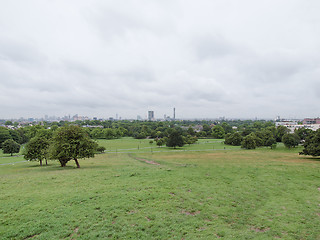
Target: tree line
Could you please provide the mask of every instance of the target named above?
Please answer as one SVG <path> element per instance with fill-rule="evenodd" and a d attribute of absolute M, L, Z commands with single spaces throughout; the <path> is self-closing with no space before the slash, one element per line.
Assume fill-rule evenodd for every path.
<path fill-rule="evenodd" d="M 93 144 L 95 139 L 114 139 L 124 137 L 133 137 L 139 139 L 147 138 L 154 139 L 159 147 L 163 145 L 170 147 L 182 146 L 186 144 L 193 144 L 200 138 L 211 138 L 224 139 L 225 144 L 237 146 L 248 149 L 264 146 L 275 148 L 277 142 L 283 142 L 285 146 L 289 148 L 294 147 L 301 143 L 306 147 L 301 154 L 317 156 L 319 150 L 315 146 L 320 145 L 316 137 L 318 132 L 303 128 L 297 129 L 294 133 L 290 133 L 289 129 L 283 126 L 275 127 L 274 123 L 270 121 L 223 121 L 219 122 L 213 121 L 173 121 L 163 122 L 141 121 L 102 121 L 95 120 L 91 121 L 87 121 L 63 122 L 64 121 L 51 123 L 47 122 L 31 126 L 26 126 L 16 129 L 8 129 L 4 127 L 0 127 L 0 148 L 2 148 L 4 153 L 17 153 L 20 149 L 20 145 L 25 144 L 25 158 L 30 160 L 37 159 L 42 165 L 42 160 L 46 160 L 54 157 L 61 158 L 62 154 L 61 152 L 53 154 L 58 147 L 58 134 L 62 134 L 60 129 L 67 129 L 76 127 L 81 130 L 78 134 L 87 140 L 76 146 L 70 145 L 70 149 L 78 149 L 79 157 L 89 157 L 92 152 L 98 151 L 103 152 L 103 147 Z M 90 146 L 92 147 L 88 156 L 81 152 L 79 147 Z M 72 159 L 77 163 L 77 158 L 73 156 L 60 161 L 62 166 Z M 39 149 L 33 153 L 27 149 Z"/>

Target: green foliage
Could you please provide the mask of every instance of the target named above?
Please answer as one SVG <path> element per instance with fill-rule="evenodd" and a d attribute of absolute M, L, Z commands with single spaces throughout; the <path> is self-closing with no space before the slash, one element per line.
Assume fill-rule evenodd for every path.
<path fill-rule="evenodd" d="M 12 139 L 8 139 L 6 140 L 2 143 L 2 145 L 3 153 L 7 153 L 11 154 L 12 157 L 13 153 L 19 153 L 20 149 L 20 145 Z"/>
<path fill-rule="evenodd" d="M 195 143 L 199 140 L 198 139 L 196 136 L 186 135 L 188 136 L 184 137 L 183 136 L 184 144 L 189 144 L 190 145 Z"/>
<path fill-rule="evenodd" d="M 49 142 L 49 140 L 45 137 L 41 136 L 37 136 L 33 138 L 26 144 L 24 153 L 24 157 L 26 160 L 35 161 L 39 161 L 40 165 L 41 166 L 42 166 L 42 162 L 43 160 L 48 158 Z"/>
<path fill-rule="evenodd" d="M 11 135 L 10 134 L 9 130 L 3 127 L 0 127 L 0 148 L 2 148 L 2 146 L 3 142 L 4 142 L 8 139 L 12 139 Z"/>
<path fill-rule="evenodd" d="M 314 132 L 310 129 L 302 128 L 298 128 L 300 129 L 296 129 L 295 132 L 298 136 L 299 136 L 300 140 L 306 140 L 307 138 L 308 137 L 312 135 L 313 133 Z"/>
<path fill-rule="evenodd" d="M 163 145 L 167 142 L 166 141 L 164 138 L 158 138 L 160 139 L 156 139 L 156 142 L 157 146 L 161 147 Z"/>
<path fill-rule="evenodd" d="M 66 163 L 71 160 L 75 160 L 78 168 L 80 167 L 78 160 L 80 158 L 86 158 L 93 157 L 97 147 L 97 143 L 91 140 L 84 130 L 80 127 L 70 125 L 72 126 L 66 126 L 61 128 L 56 131 L 52 141 L 51 152 L 50 158 L 59 160 L 62 167 L 66 166 Z"/>
<path fill-rule="evenodd" d="M 298 135 L 294 133 L 293 134 L 287 133 L 288 134 L 284 134 L 282 138 L 282 141 L 287 148 L 290 148 L 298 146 L 300 142 L 300 139 Z"/>
<path fill-rule="evenodd" d="M 243 141 L 243 138 L 239 132 L 232 133 L 230 133 L 226 134 L 225 139 L 225 144 L 230 145 L 237 146 L 241 146 L 241 142 Z"/>
<path fill-rule="evenodd" d="M 184 145 L 184 141 L 182 135 L 178 130 L 175 129 L 169 134 L 168 139 L 166 143 L 166 146 L 176 148 L 178 145 L 178 147 L 182 147 Z"/>
<path fill-rule="evenodd" d="M 277 127 L 276 137 L 276 141 L 279 142 L 283 141 L 282 140 L 282 138 L 286 133 L 287 135 L 290 131 L 287 127 L 283 126 L 282 126 L 281 125 Z"/>
<path fill-rule="evenodd" d="M 103 146 L 101 146 L 99 145 L 96 150 L 98 151 L 96 152 L 102 153 L 107 149 Z"/>
<path fill-rule="evenodd" d="M 219 125 L 217 125 L 213 127 L 212 130 L 212 137 L 218 139 L 223 139 L 225 136 L 225 131 L 223 127 Z"/>
<path fill-rule="evenodd" d="M 310 155 L 316 157 L 316 156 L 320 156 L 320 129 L 318 129 L 318 130 L 314 132 L 307 137 L 303 145 L 304 147 L 304 148 L 300 154 L 306 155 Z"/>
<path fill-rule="evenodd" d="M 255 134 L 252 133 L 243 138 L 243 140 L 241 144 L 241 147 L 247 149 L 255 149 L 257 145 L 256 142 L 257 138 Z"/>

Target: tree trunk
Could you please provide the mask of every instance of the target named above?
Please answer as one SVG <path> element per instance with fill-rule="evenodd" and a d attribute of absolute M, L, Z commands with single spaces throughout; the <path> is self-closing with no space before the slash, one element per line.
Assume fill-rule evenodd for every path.
<path fill-rule="evenodd" d="M 40 159 L 40 166 L 42 166 L 42 159 Z"/>
<path fill-rule="evenodd" d="M 61 167 L 65 167 L 67 162 L 66 160 L 59 160 L 61 165 Z"/>
<path fill-rule="evenodd" d="M 79 163 L 77 159 L 74 159 L 78 169 L 79 167 L 80 169 L 80 167 Z"/>
<path fill-rule="evenodd" d="M 47 159 L 45 159 L 46 163 L 47 166 L 48 164 L 47 163 Z"/>

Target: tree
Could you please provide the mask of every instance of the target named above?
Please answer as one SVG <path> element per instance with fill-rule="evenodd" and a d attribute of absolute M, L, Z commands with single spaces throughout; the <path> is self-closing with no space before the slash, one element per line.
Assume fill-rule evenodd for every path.
<path fill-rule="evenodd" d="M 24 158 L 27 160 L 34 161 L 38 161 L 40 162 L 40 166 L 42 166 L 42 160 L 46 159 L 46 166 L 47 164 L 48 153 L 49 145 L 49 141 L 47 138 L 39 136 L 37 136 L 33 138 L 26 144 L 25 149 Z"/>
<path fill-rule="evenodd" d="M 300 141 L 300 139 L 298 135 L 294 133 L 293 134 L 287 133 L 289 134 L 284 134 L 282 138 L 282 141 L 287 148 L 295 147 L 299 145 Z"/>
<path fill-rule="evenodd" d="M 3 153 L 10 153 L 12 157 L 13 153 L 19 153 L 20 149 L 20 145 L 18 143 L 11 139 L 6 139 L 8 140 L 5 140 L 2 144 Z"/>
<path fill-rule="evenodd" d="M 160 147 L 165 144 L 165 139 L 163 138 L 159 138 L 159 140 L 158 138 L 156 142 L 157 146 L 159 146 Z"/>
<path fill-rule="evenodd" d="M 309 135 L 306 139 L 304 145 L 303 143 L 304 149 L 298 154 L 306 155 L 310 155 L 316 157 L 316 156 L 320 156 L 320 131 L 318 128 L 318 130 Z"/>
<path fill-rule="evenodd" d="M 182 147 L 184 145 L 184 141 L 181 133 L 178 131 L 174 129 L 170 134 L 169 133 L 168 139 L 166 143 L 166 146 L 176 148 L 178 145 L 178 147 Z"/>
<path fill-rule="evenodd" d="M 68 161 L 74 160 L 78 168 L 80 168 L 79 164 L 78 159 L 82 158 L 86 158 L 93 157 L 97 147 L 97 143 L 90 139 L 84 130 L 78 126 L 69 125 L 71 126 L 66 126 L 59 129 L 55 132 L 52 143 L 50 158 L 54 159 L 58 159 L 60 161 L 61 167 L 65 167 Z"/>
<path fill-rule="evenodd" d="M 212 130 L 212 134 L 213 138 L 219 139 L 223 139 L 225 136 L 225 132 L 223 127 L 218 125 L 217 125 L 213 127 Z"/>
<path fill-rule="evenodd" d="M 225 144 L 230 145 L 236 146 L 240 146 L 243 139 L 243 138 L 239 132 L 236 132 L 232 134 L 230 133 L 226 134 L 225 137 Z"/>
<path fill-rule="evenodd" d="M 241 147 L 247 149 L 255 149 L 256 147 L 256 138 L 255 134 L 252 133 L 250 134 L 245 137 L 244 138 L 241 144 Z"/>
<path fill-rule="evenodd" d="M 102 153 L 107 149 L 103 146 L 98 146 L 96 150 L 98 151 L 96 152 Z"/>
<path fill-rule="evenodd" d="M 291 131 L 286 127 L 281 125 L 277 127 L 276 137 L 276 141 L 279 142 L 283 141 L 282 140 L 283 135 L 287 134 Z"/>
<path fill-rule="evenodd" d="M 0 127 L 0 148 L 2 148 L 2 144 L 8 139 L 12 139 L 11 135 L 10 134 L 9 130 L 3 127 Z"/>
<path fill-rule="evenodd" d="M 295 132 L 300 138 L 302 140 L 306 140 L 307 137 L 311 135 L 312 135 L 313 131 L 311 129 L 303 128 L 305 127 L 297 129 L 296 128 Z"/>

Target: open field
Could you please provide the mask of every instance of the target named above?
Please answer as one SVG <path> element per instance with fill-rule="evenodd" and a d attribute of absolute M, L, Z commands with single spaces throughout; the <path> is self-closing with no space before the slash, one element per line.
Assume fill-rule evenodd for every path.
<path fill-rule="evenodd" d="M 0 166 L 0 239 L 7 239 L 149 239 L 214 239 L 218 238 L 233 239 L 320 239 L 320 160 L 297 155 L 300 149 L 286 150 L 280 144 L 276 150 L 265 149 L 242 150 L 238 147 L 225 146 L 218 140 L 201 140 L 198 144 L 187 146 L 178 151 L 149 145 L 149 140 L 137 140 L 126 138 L 117 140 L 103 140 L 99 143 L 107 147 L 108 152 L 104 154 L 97 154 L 94 159 L 80 160 L 81 169 L 76 169 L 74 162 L 69 162 L 66 168 L 60 168 L 58 162 L 50 162 L 49 166 L 40 167 L 37 162 L 26 162 Z M 22 157 L 7 158 L 1 157 L 0 163 L 24 161 Z"/>

